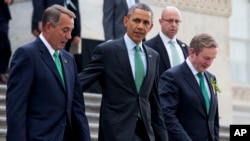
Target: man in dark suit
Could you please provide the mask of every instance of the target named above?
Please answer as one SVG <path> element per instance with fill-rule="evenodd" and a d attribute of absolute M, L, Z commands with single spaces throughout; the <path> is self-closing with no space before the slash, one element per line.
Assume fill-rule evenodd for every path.
<path fill-rule="evenodd" d="M 177 8 L 172 6 L 167 6 L 169 7 L 164 8 L 162 12 L 161 19 L 160 17 L 159 22 L 161 26 L 161 30 L 158 35 L 144 43 L 151 47 L 158 52 L 160 56 L 159 73 L 160 76 L 166 70 L 174 66 L 183 62 L 188 55 L 188 46 L 180 40 L 176 38 L 176 35 L 179 29 L 179 25 L 181 21 L 181 16 L 180 12 Z M 171 47 L 171 45 L 169 42 L 171 40 L 174 42 L 174 46 L 177 50 L 177 54 L 173 54 Z M 174 64 L 174 60 L 176 56 L 179 62 L 175 63 Z"/>
<path fill-rule="evenodd" d="M 11 62 L 9 80 L 7 86 L 7 99 L 6 103 L 7 109 L 7 141 L 32 141 L 36 140 L 43 141 L 90 141 L 90 136 L 88 123 L 85 112 L 84 100 L 80 85 L 75 62 L 73 56 L 64 50 L 63 49 L 66 43 L 71 37 L 71 32 L 74 27 L 74 13 L 63 7 L 58 5 L 53 5 L 45 10 L 42 22 L 43 22 L 42 32 L 36 40 L 17 49 Z"/>
<path fill-rule="evenodd" d="M 165 120 L 165 123 L 167 127 L 170 141 L 219 141 L 219 119 L 218 108 L 217 91 L 218 89 L 215 76 L 207 71 L 208 68 L 212 63 L 217 53 L 217 44 L 213 37 L 206 33 L 202 33 L 197 35 L 193 37 L 190 44 L 189 55 L 185 62 L 175 67 L 169 69 L 163 73 L 160 79 L 158 92 L 159 90 L 160 100 Z"/>
<path fill-rule="evenodd" d="M 79 76 L 84 90 L 85 90 L 95 81 L 100 80 L 102 89 L 102 99 L 100 112 L 99 137 L 99 141 L 168 141 L 167 131 L 164 125 L 161 108 L 159 102 L 159 96 L 157 91 L 158 77 L 158 70 L 159 56 L 157 52 L 142 43 L 142 41 L 146 35 L 152 28 L 153 16 L 152 10 L 145 4 L 140 3 L 132 6 L 132 8 L 128 11 L 128 15 L 124 19 L 124 23 L 127 28 L 127 33 L 119 39 L 103 43 L 97 46 L 90 62 L 84 70 Z"/>
<path fill-rule="evenodd" d="M 32 0 L 33 7 L 32 22 L 32 31 L 33 35 L 37 36 L 40 34 L 42 26 L 42 21 L 41 23 L 43 13 L 46 8 L 54 4 L 58 4 L 66 7 L 70 10 L 73 11 L 76 16 L 76 17 L 74 20 L 74 28 L 71 34 L 72 38 L 68 41 L 65 47 L 65 50 L 69 51 L 72 43 L 76 47 L 79 43 L 81 39 L 81 25 L 80 12 L 78 0 Z"/>
<path fill-rule="evenodd" d="M 7 78 L 5 74 L 8 69 L 10 57 L 11 57 L 11 47 L 8 35 L 9 25 L 9 21 L 11 18 L 10 10 L 8 5 L 12 4 L 13 0 L 0 0 L 0 85 L 1 83 L 6 84 L 7 82 Z"/>
<path fill-rule="evenodd" d="M 105 41 L 117 39 L 123 36 L 126 32 L 126 28 L 124 25 L 123 20 L 124 16 L 126 16 L 128 11 L 131 6 L 137 3 L 139 3 L 139 0 L 104 0 L 103 7 L 103 27 L 104 31 Z"/>

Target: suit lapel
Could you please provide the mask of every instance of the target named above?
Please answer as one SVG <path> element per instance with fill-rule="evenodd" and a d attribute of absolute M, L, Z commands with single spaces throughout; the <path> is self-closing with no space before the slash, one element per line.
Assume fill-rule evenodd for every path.
<path fill-rule="evenodd" d="M 187 58 L 188 56 L 188 49 L 187 45 L 182 42 L 181 41 L 177 39 L 177 42 L 181 48 L 182 51 L 184 55 L 184 58 Z"/>
<path fill-rule="evenodd" d="M 166 68 L 170 68 L 171 67 L 168 53 L 167 52 L 166 48 L 162 40 L 159 35 L 159 33 L 156 38 L 159 38 L 155 41 L 157 41 L 156 45 L 157 43 L 156 47 L 158 47 L 160 56 L 164 59 L 162 60 L 164 63 L 166 67 Z"/>
<path fill-rule="evenodd" d="M 183 68 L 182 69 L 184 74 L 184 78 L 186 82 L 186 84 L 190 86 L 192 90 L 193 89 L 195 91 L 195 95 L 198 96 L 198 97 L 200 100 L 202 104 L 203 111 L 206 113 L 207 113 L 206 111 L 206 107 L 204 98 L 201 89 L 200 91 L 200 87 L 195 77 L 192 72 L 189 68 L 186 62 L 186 60 L 182 65 Z"/>
<path fill-rule="evenodd" d="M 128 52 L 126 47 L 125 42 L 123 38 L 120 38 L 115 44 L 116 54 L 115 53 L 117 60 L 118 58 L 118 60 L 120 64 L 122 70 L 123 68 L 123 72 L 127 77 L 129 82 L 131 83 L 128 83 L 132 85 L 130 86 L 135 88 L 133 89 L 137 92 L 135 83 L 132 70 L 129 59 Z"/>
<path fill-rule="evenodd" d="M 54 61 L 48 50 L 41 40 L 39 39 L 41 38 L 37 38 L 36 42 L 38 43 L 38 47 L 41 53 L 41 57 L 42 59 L 51 71 L 55 76 L 57 80 L 61 85 L 64 88 L 63 84 L 60 77 L 59 73 L 57 69 Z"/>
<path fill-rule="evenodd" d="M 70 77 L 69 73 L 70 75 L 69 69 L 66 69 L 70 67 L 68 63 L 68 61 L 65 56 L 64 53 L 64 52 L 62 49 L 60 52 L 60 57 L 63 71 L 64 77 L 64 82 L 65 80 L 64 85 L 66 86 L 64 86 L 67 91 L 67 89 L 69 84 L 66 82 L 69 82 L 70 78 L 68 77 Z"/>
<path fill-rule="evenodd" d="M 211 93 L 210 98 L 210 107 L 209 114 L 210 114 L 212 109 L 213 109 L 215 105 L 214 102 L 215 104 L 215 99 L 214 98 L 215 94 L 212 86 L 210 82 L 210 79 L 213 77 L 206 72 L 205 73 L 204 72 L 207 83 L 209 87 L 210 95 Z"/>
<path fill-rule="evenodd" d="M 148 48 L 150 48 L 145 45 L 146 44 L 143 44 L 143 48 L 145 52 L 146 61 L 147 65 L 147 71 L 142 84 L 141 88 L 140 93 L 143 93 L 144 89 L 147 89 L 148 82 L 152 82 L 151 81 L 155 79 L 153 78 L 152 80 L 152 76 L 155 77 L 157 77 L 153 75 L 156 73 L 151 71 L 154 71 L 155 67 L 154 68 L 155 64 L 152 64 L 156 62 L 153 59 L 154 56 L 151 53 Z"/>

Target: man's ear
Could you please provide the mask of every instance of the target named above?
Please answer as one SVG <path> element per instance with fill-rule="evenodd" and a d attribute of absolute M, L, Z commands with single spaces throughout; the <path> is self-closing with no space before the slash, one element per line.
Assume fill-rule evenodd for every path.
<path fill-rule="evenodd" d="M 124 16 L 123 21 L 124 26 L 127 27 L 128 20 L 129 20 L 127 16 Z"/>

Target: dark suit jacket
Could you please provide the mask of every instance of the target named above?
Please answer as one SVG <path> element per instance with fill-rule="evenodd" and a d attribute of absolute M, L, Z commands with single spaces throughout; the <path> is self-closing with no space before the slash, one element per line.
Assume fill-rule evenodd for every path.
<path fill-rule="evenodd" d="M 157 90 L 158 78 L 158 69 L 159 55 L 152 49 L 143 44 L 146 55 L 147 65 L 147 72 L 143 82 L 142 87 L 139 93 L 137 92 L 134 80 L 124 39 L 120 37 L 120 39 L 104 43 L 97 46 L 90 62 L 85 69 L 79 76 L 84 90 L 88 88 L 92 83 L 99 79 L 101 83 L 102 91 L 102 99 L 100 113 L 99 136 L 99 141 L 131 141 L 134 135 L 139 109 L 141 112 L 142 118 L 151 141 L 167 141 L 167 134 L 163 119 Z"/>
<path fill-rule="evenodd" d="M 207 141 L 219 141 L 219 123 L 217 93 L 213 91 L 211 84 L 208 82 L 211 93 L 211 103 L 210 110 L 209 114 L 207 114 L 205 105 L 205 101 L 199 86 L 193 74 L 185 61 L 185 62 L 164 72 L 160 79 L 159 86 L 160 101 L 162 106 L 164 116 L 166 125 L 168 130 L 170 141 L 206 141 L 206 139 L 210 139 Z M 214 77 L 210 72 L 205 72 L 205 77 L 207 81 Z"/>
<path fill-rule="evenodd" d="M 158 33 L 158 35 L 157 35 L 153 38 L 147 41 L 145 41 L 145 45 L 146 44 L 150 47 L 157 51 L 159 53 L 160 57 L 159 71 L 159 75 L 160 77 L 162 73 L 168 69 L 172 67 L 171 66 L 168 54 L 164 44 L 161 38 Z M 181 48 L 183 52 L 184 57 L 187 58 L 188 56 L 188 45 L 187 45 L 181 41 L 177 39 L 177 42 Z"/>
<path fill-rule="evenodd" d="M 32 0 L 33 6 L 32 23 L 32 31 L 38 27 L 38 22 L 42 21 L 42 16 L 46 8 L 53 5 L 54 4 L 58 4 L 64 6 L 64 1 L 66 0 Z M 78 0 L 71 0 L 74 5 L 75 5 L 77 10 L 75 10 L 69 5 L 66 7 L 70 10 L 75 13 L 76 17 L 74 20 L 74 28 L 71 35 L 73 36 L 71 37 L 77 36 L 81 36 L 81 25 L 80 12 Z"/>
<path fill-rule="evenodd" d="M 10 73 L 8 82 L 7 97 L 7 126 L 8 124 L 7 137 L 8 141 L 29 141 L 33 140 L 48 141 L 62 141 L 64 134 L 64 130 L 66 126 L 73 134 L 75 138 L 71 139 L 75 141 L 90 141 L 89 127 L 87 119 L 85 115 L 85 109 L 83 96 L 81 89 L 74 58 L 64 50 L 59 51 L 63 69 L 65 81 L 65 87 L 62 83 L 57 69 L 53 59 L 48 50 L 42 42 L 40 38 L 37 38 L 36 40 L 17 49 L 11 62 Z"/>
<path fill-rule="evenodd" d="M 117 39 L 121 37 L 125 34 L 126 30 L 126 28 L 123 23 L 123 19 L 125 15 L 126 17 L 128 10 L 128 6 L 126 2 L 126 0 L 104 0 L 103 7 L 103 26 L 105 39 L 106 41 L 111 39 L 112 40 Z M 138 1 L 140 0 L 135 0 L 136 3 L 140 2 Z"/>

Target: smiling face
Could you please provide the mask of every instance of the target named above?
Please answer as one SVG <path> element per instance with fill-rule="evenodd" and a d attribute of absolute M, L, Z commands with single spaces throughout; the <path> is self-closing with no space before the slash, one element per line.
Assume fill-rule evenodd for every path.
<path fill-rule="evenodd" d="M 47 22 L 45 26 L 44 32 L 43 34 L 44 36 L 47 40 L 53 49 L 58 50 L 60 50 L 64 48 L 68 40 L 71 39 L 71 33 L 74 27 L 74 22 L 73 17 L 72 19 L 69 15 L 62 13 L 61 12 L 59 21 L 57 25 L 53 26 L 51 22 Z"/>
<path fill-rule="evenodd" d="M 151 29 L 153 26 L 152 21 L 152 17 L 151 12 L 140 9 L 135 9 L 131 15 L 127 16 L 124 17 L 124 24 L 126 28 L 127 26 L 127 35 L 137 44 L 138 44 L 144 39 L 147 34 Z"/>

